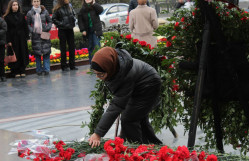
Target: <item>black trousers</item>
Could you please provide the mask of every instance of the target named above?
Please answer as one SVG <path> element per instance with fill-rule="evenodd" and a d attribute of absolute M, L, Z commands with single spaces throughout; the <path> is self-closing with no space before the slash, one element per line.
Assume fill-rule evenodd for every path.
<path fill-rule="evenodd" d="M 61 68 L 64 69 L 68 67 L 67 63 L 66 54 L 66 44 L 68 44 L 69 52 L 69 66 L 71 69 L 75 67 L 75 46 L 74 37 L 74 33 L 73 29 L 59 29 L 58 34 L 60 42 L 61 58 Z"/>
<path fill-rule="evenodd" d="M 156 105 L 158 105 L 159 100 L 161 83 L 160 82 L 157 84 L 153 84 L 155 85 L 145 87 L 139 91 L 140 95 L 136 95 L 135 97 L 130 99 L 126 108 L 122 113 L 121 116 L 121 126 L 122 130 L 121 137 L 125 139 L 130 142 L 134 142 L 146 144 L 152 143 L 155 144 L 162 144 L 162 142 L 157 138 L 151 125 L 149 121 L 148 115 Z"/>
<path fill-rule="evenodd" d="M 4 63 L 5 51 L 5 45 L 0 45 L 0 77 L 4 77 L 5 75 Z"/>

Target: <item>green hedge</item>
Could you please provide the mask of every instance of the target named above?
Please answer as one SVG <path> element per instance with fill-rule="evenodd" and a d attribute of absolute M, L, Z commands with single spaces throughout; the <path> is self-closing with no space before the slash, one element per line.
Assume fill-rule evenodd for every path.
<path fill-rule="evenodd" d="M 82 47 L 82 36 L 81 32 L 76 32 L 74 33 L 75 47 L 77 49 L 81 49 Z M 51 41 L 52 47 L 58 49 L 60 49 L 59 43 L 59 39 L 54 39 L 52 40 Z M 29 55 L 32 55 L 33 51 L 32 53 L 32 47 L 31 42 L 28 42 L 28 51 Z M 67 48 L 68 50 L 68 45 Z"/>

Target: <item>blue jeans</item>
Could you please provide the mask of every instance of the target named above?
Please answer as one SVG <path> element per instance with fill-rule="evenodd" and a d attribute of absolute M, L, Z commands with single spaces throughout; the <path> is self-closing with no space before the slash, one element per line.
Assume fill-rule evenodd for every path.
<path fill-rule="evenodd" d="M 92 28 L 90 28 L 88 33 L 87 33 L 89 44 L 88 48 L 89 56 L 89 61 L 91 65 L 91 62 L 93 55 L 91 54 L 93 51 L 96 45 L 98 45 L 100 48 L 100 38 L 97 36 L 96 35 Z"/>
<path fill-rule="evenodd" d="M 39 73 L 44 72 L 42 71 L 49 72 L 50 70 L 50 54 L 45 54 L 47 55 L 43 55 L 43 66 L 41 62 L 42 62 L 41 59 L 41 55 L 35 55 L 36 61 L 36 72 Z"/>

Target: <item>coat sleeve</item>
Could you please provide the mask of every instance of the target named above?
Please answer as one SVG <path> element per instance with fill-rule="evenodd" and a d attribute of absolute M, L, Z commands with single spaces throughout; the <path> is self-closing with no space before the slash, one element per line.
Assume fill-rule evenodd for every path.
<path fill-rule="evenodd" d="M 78 24 L 80 31 L 81 32 L 86 31 L 85 27 L 84 26 L 83 13 L 83 9 L 81 9 L 78 15 Z"/>
<path fill-rule="evenodd" d="M 62 23 L 63 22 L 59 21 L 59 14 L 58 9 L 57 12 L 56 10 L 52 16 L 52 22 L 58 27 L 62 25 Z"/>
<path fill-rule="evenodd" d="M 31 34 L 33 32 L 33 28 L 31 22 L 32 24 L 32 17 L 30 12 L 28 12 L 27 15 L 27 23 L 29 31 Z"/>
<path fill-rule="evenodd" d="M 159 24 L 158 25 L 158 20 L 157 15 L 155 10 L 153 10 L 151 14 L 151 24 L 154 30 L 158 28 Z"/>
<path fill-rule="evenodd" d="M 100 5 L 96 3 L 95 2 L 92 6 L 97 14 L 100 15 L 103 11 L 103 7 Z"/>
<path fill-rule="evenodd" d="M 26 39 L 27 41 L 30 37 L 29 36 L 29 30 L 28 26 L 27 21 L 25 18 L 25 15 L 23 15 L 24 22 L 23 25 L 25 26 L 23 26 L 25 34 Z"/>
<path fill-rule="evenodd" d="M 7 28 L 6 37 L 6 42 L 9 43 L 11 42 L 11 38 L 10 29 L 10 25 L 8 25 L 9 23 L 8 17 L 6 15 L 5 20 L 7 24 Z"/>
<path fill-rule="evenodd" d="M 46 24 L 47 22 L 45 32 L 49 32 L 51 30 L 52 26 L 52 20 L 47 10 L 46 13 Z"/>
<path fill-rule="evenodd" d="M 7 24 L 2 18 L 0 21 L 1 25 L 0 26 L 0 35 L 2 35 L 6 34 L 7 30 Z"/>
<path fill-rule="evenodd" d="M 134 19 L 133 12 L 130 12 L 129 17 L 129 27 L 131 32 L 133 32 L 134 28 Z"/>
<path fill-rule="evenodd" d="M 105 136 L 105 135 L 111 127 L 116 119 L 121 113 L 125 108 L 133 92 L 134 85 L 130 84 L 127 83 L 127 84 L 118 90 L 122 92 L 115 95 L 114 96 L 114 97 L 110 103 L 110 104 L 106 111 L 101 118 L 94 132 L 100 136 L 102 137 Z"/>

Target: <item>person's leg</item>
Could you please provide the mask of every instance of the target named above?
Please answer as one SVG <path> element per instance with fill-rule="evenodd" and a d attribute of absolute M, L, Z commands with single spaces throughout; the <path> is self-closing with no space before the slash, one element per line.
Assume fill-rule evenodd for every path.
<path fill-rule="evenodd" d="M 91 61 L 93 56 L 92 53 L 93 51 L 97 46 L 100 47 L 100 38 L 96 36 L 96 35 L 93 31 L 92 36 L 92 47 L 91 51 L 92 49 L 91 54 L 91 59 L 89 59 L 91 63 Z M 90 54 L 89 53 L 89 55 L 90 55 Z"/>
<path fill-rule="evenodd" d="M 100 38 L 98 36 L 97 37 L 95 33 L 93 33 L 93 45 L 94 49 L 96 46 L 100 47 Z"/>
<path fill-rule="evenodd" d="M 42 70 L 46 73 L 44 74 L 48 74 L 50 71 L 50 54 L 47 54 L 43 55 L 43 64 L 44 70 Z"/>
<path fill-rule="evenodd" d="M 2 77 L 5 77 L 4 60 L 5 52 L 5 46 L 4 45 L 0 45 L 0 76 L 2 80 Z"/>
<path fill-rule="evenodd" d="M 41 61 L 41 55 L 35 55 L 36 67 L 36 71 L 38 75 L 41 75 L 42 70 Z"/>
<path fill-rule="evenodd" d="M 60 42 L 61 59 L 61 68 L 62 70 L 66 70 L 67 66 L 66 61 L 66 39 L 67 41 L 66 31 L 64 30 L 59 30 L 58 33 L 59 38 Z"/>
<path fill-rule="evenodd" d="M 88 46 L 89 60 L 90 65 L 91 63 L 92 57 L 92 53 L 94 49 L 93 38 L 93 32 L 94 31 L 90 30 L 87 36 L 88 36 Z"/>
<path fill-rule="evenodd" d="M 152 143 L 158 144 L 162 144 L 162 142 L 157 138 L 151 125 L 149 121 L 149 117 L 148 115 L 142 119 L 140 123 L 141 125 L 142 132 L 143 142 L 147 144 Z"/>
<path fill-rule="evenodd" d="M 138 93 L 140 93 L 133 98 L 129 101 L 127 106 L 125 110 L 123 112 L 121 116 L 121 118 L 122 136 L 130 142 L 147 143 L 161 144 L 160 140 L 156 137 L 154 132 L 148 120 L 148 115 L 153 108 L 157 103 L 160 92 L 160 84 L 152 86 L 150 86 L 139 90 Z M 144 93 L 143 96 L 141 93 Z M 148 138 L 151 137 L 153 138 Z"/>
<path fill-rule="evenodd" d="M 67 36 L 68 38 L 67 37 L 69 49 L 69 66 L 71 70 L 75 69 L 75 45 L 74 38 L 74 34 L 73 30 L 68 30 Z"/>

